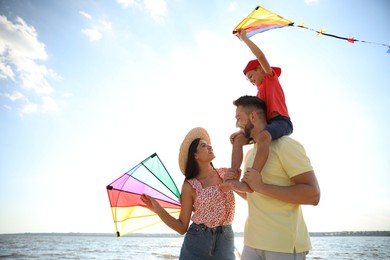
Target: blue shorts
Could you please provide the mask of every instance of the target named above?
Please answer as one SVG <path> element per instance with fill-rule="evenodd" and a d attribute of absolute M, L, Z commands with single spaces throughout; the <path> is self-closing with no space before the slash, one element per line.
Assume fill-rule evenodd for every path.
<path fill-rule="evenodd" d="M 287 117 L 279 115 L 271 119 L 268 123 L 264 130 L 268 131 L 272 137 L 272 141 L 286 135 L 290 135 L 293 131 L 293 125 L 289 117 Z"/>
<path fill-rule="evenodd" d="M 231 225 L 220 226 L 213 228 L 209 228 L 202 224 L 198 224 L 192 223 L 186 233 L 182 246 L 179 259 L 182 260 L 235 260 L 234 247 L 234 234 Z"/>

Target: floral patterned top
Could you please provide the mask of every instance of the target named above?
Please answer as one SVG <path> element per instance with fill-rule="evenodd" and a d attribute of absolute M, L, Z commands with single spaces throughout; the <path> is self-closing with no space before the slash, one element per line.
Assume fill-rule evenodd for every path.
<path fill-rule="evenodd" d="M 219 188 L 220 184 L 204 188 L 202 186 L 201 182 L 195 178 L 193 179 L 187 180 L 192 187 L 196 190 L 196 198 L 193 206 L 194 212 L 191 218 L 192 221 L 197 224 L 203 224 L 210 228 L 214 227 L 231 224 L 233 222 L 235 210 L 235 200 L 234 196 L 233 191 L 222 192 Z M 222 179 L 226 172 L 226 168 L 220 168 L 216 170 L 218 174 Z"/>

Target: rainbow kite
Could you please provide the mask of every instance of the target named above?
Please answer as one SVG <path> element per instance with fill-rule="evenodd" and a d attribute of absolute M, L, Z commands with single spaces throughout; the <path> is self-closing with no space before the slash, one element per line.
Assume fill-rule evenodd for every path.
<path fill-rule="evenodd" d="M 181 206 L 180 201 L 180 193 L 175 183 L 165 167 L 156 152 L 131 169 L 106 187 L 109 199 L 116 231 L 118 237 L 135 232 L 150 226 L 160 223 L 161 221 L 158 215 L 146 208 L 140 198 L 143 193 L 156 199 L 160 204 L 164 208 L 173 216 L 177 217 L 179 215 Z"/>
<path fill-rule="evenodd" d="M 322 35 L 333 37 L 339 39 L 346 40 L 350 43 L 359 42 L 374 44 L 384 46 L 388 48 L 387 53 L 390 53 L 390 45 L 377 43 L 354 39 L 354 38 L 341 37 L 336 35 L 325 33 L 325 29 L 323 28 L 319 31 L 305 27 L 303 24 L 297 26 L 292 22 L 260 6 L 258 6 L 245 18 L 234 28 L 233 33 L 238 37 L 238 29 L 246 29 L 248 38 L 255 34 L 264 32 L 268 30 L 289 26 L 293 26 L 313 31 L 317 33 L 317 36 Z"/>

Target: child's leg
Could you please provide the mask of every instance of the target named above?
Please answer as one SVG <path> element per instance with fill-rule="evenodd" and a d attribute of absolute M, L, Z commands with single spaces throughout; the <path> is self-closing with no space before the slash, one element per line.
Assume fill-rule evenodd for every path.
<path fill-rule="evenodd" d="M 270 133 L 266 130 L 263 130 L 256 139 L 257 147 L 257 149 L 255 157 L 253 164 L 251 168 L 257 170 L 260 174 L 268 158 L 270 141 L 271 142 L 272 141 L 272 137 Z"/>
<path fill-rule="evenodd" d="M 279 138 L 285 135 L 288 135 L 292 133 L 292 124 L 289 118 L 281 116 L 279 116 L 270 120 L 269 124 L 266 127 L 258 136 L 256 141 L 257 145 L 257 149 L 255 157 L 252 168 L 257 170 L 260 174 L 268 158 L 269 150 L 269 146 L 271 141 Z"/>
<path fill-rule="evenodd" d="M 237 183 L 240 183 L 239 178 L 240 178 L 239 174 L 239 170 L 242 163 L 243 157 L 243 151 L 242 146 L 238 146 L 233 143 L 232 151 L 231 164 L 231 169 L 234 171 L 235 175 L 234 179 L 232 179 L 224 180 L 224 183 L 220 186 L 220 190 L 224 192 L 231 190 L 232 190 L 236 187 Z"/>
<path fill-rule="evenodd" d="M 250 141 L 244 135 L 241 131 L 232 134 L 230 138 L 232 143 L 232 149 L 231 164 L 231 168 L 234 172 L 236 175 L 236 179 L 239 180 L 239 172 L 243 159 L 243 146 L 245 145 Z"/>
<path fill-rule="evenodd" d="M 235 174 L 235 178 L 231 179 L 224 180 L 224 183 L 220 186 L 220 190 L 225 192 L 232 189 L 243 192 L 253 192 L 247 184 L 239 181 L 240 176 L 239 171 L 240 173 L 240 169 L 243 159 L 243 147 L 248 141 L 246 137 L 244 136 L 242 132 L 237 132 L 232 134 L 231 138 L 232 142 L 232 147 L 231 168 Z"/>
<path fill-rule="evenodd" d="M 233 169 L 236 174 L 236 178 L 231 180 L 226 180 L 225 183 L 233 189 L 239 192 L 253 192 L 253 191 L 249 186 L 247 183 L 238 181 L 240 177 L 239 174 L 239 170 L 241 166 L 243 159 L 243 152 L 242 143 L 241 145 L 239 141 L 235 142 L 237 143 L 233 142 L 232 155 L 231 168 Z"/>
<path fill-rule="evenodd" d="M 242 146 L 236 145 L 233 144 L 232 151 L 231 163 L 231 167 L 237 175 L 238 178 L 238 172 L 241 166 L 243 159 L 243 151 Z"/>
<path fill-rule="evenodd" d="M 232 179 L 224 180 L 224 183 L 220 186 L 220 190 L 224 192 L 231 190 L 233 190 L 236 185 L 236 183 L 239 183 L 239 178 L 240 178 L 239 174 L 239 170 L 242 163 L 243 157 L 243 151 L 242 146 L 234 145 L 234 142 L 233 144 L 232 150 L 232 154 L 231 169 L 234 171 L 235 175 L 234 179 Z"/>

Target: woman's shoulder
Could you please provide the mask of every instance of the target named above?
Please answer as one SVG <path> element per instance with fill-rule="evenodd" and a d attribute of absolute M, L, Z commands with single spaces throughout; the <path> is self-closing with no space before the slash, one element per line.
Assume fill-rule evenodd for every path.
<path fill-rule="evenodd" d="M 195 188 L 193 185 L 192 181 L 193 179 L 189 180 L 185 180 L 183 184 L 181 193 L 184 194 L 192 194 L 194 192 Z"/>

